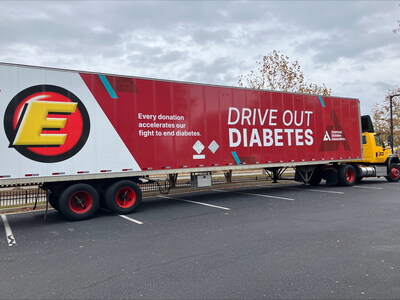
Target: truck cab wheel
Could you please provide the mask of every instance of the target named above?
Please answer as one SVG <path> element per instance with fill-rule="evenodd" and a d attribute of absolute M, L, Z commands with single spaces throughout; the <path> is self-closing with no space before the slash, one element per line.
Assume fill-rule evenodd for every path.
<path fill-rule="evenodd" d="M 129 180 L 122 180 L 112 184 L 107 188 L 103 202 L 108 209 L 113 212 L 119 214 L 127 214 L 133 212 L 137 208 L 140 203 L 142 198 L 142 194 L 139 186 L 135 183 Z"/>
<path fill-rule="evenodd" d="M 59 201 L 59 211 L 67 218 L 71 220 L 82 220 L 90 218 L 97 212 L 99 205 L 99 196 L 96 190 L 91 185 L 81 183 L 72 185 L 67 188 L 60 194 Z"/>
<path fill-rule="evenodd" d="M 391 164 L 389 168 L 389 175 L 384 177 L 390 182 L 398 182 L 400 179 L 400 168 L 398 164 Z"/>
<path fill-rule="evenodd" d="M 343 165 L 339 168 L 338 173 L 339 184 L 345 186 L 351 186 L 355 184 L 356 180 L 356 173 L 355 168 L 351 165 Z"/>

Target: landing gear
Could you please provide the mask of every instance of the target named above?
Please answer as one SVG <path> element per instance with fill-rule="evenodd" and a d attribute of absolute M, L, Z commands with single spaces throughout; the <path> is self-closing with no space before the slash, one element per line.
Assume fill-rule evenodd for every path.
<path fill-rule="evenodd" d="M 279 178 L 280 180 L 282 175 L 286 170 L 288 168 L 275 167 L 273 168 L 265 168 L 264 170 L 268 177 L 272 179 L 273 183 L 277 183 Z"/>

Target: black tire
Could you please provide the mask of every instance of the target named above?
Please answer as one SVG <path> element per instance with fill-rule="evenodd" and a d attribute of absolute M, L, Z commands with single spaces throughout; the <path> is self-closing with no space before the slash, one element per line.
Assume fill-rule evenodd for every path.
<path fill-rule="evenodd" d="M 389 175 L 384 177 L 390 182 L 398 182 L 400 179 L 400 169 L 399 165 L 395 163 L 396 164 L 391 164 L 389 168 Z"/>
<path fill-rule="evenodd" d="M 319 185 L 322 180 L 322 172 L 320 168 L 316 168 L 313 173 L 309 181 L 309 184 L 312 185 Z"/>
<path fill-rule="evenodd" d="M 59 211 L 67 218 L 75 221 L 88 219 L 92 217 L 97 211 L 99 206 L 99 197 L 98 193 L 95 188 L 87 184 L 79 183 L 70 186 L 63 191 L 60 195 L 59 200 Z"/>
<path fill-rule="evenodd" d="M 59 210 L 59 197 L 55 192 L 51 192 L 50 194 L 49 192 L 49 203 L 54 209 Z"/>
<path fill-rule="evenodd" d="M 351 165 L 344 165 L 339 168 L 338 173 L 339 184 L 343 186 L 351 186 L 355 184 L 356 180 L 356 173 L 355 168 Z"/>
<path fill-rule="evenodd" d="M 131 213 L 140 205 L 142 198 L 142 194 L 140 189 L 138 185 L 132 181 L 126 180 L 121 180 L 110 185 L 107 189 L 103 201 L 106 207 L 111 211 L 118 214 L 126 214 Z"/>
<path fill-rule="evenodd" d="M 360 176 L 356 178 L 356 183 L 360 183 L 362 181 L 364 177 L 362 176 Z"/>

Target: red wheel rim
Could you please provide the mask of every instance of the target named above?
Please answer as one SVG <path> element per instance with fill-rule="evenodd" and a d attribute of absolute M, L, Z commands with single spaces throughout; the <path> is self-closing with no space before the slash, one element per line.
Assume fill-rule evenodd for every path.
<path fill-rule="evenodd" d="M 346 169 L 346 174 L 345 174 L 347 182 L 349 182 L 349 183 L 354 181 L 355 175 L 355 174 L 354 170 L 350 169 L 348 169 L 347 171 Z"/>
<path fill-rule="evenodd" d="M 128 208 L 134 205 L 136 201 L 136 195 L 135 190 L 129 187 L 122 187 L 117 191 L 115 200 L 118 205 L 119 206 L 123 208 Z"/>
<path fill-rule="evenodd" d="M 69 206 L 70 208 L 74 213 L 81 214 L 85 213 L 90 210 L 93 205 L 93 199 L 90 193 L 89 193 L 85 191 L 78 191 L 71 195 L 69 199 Z"/>
<path fill-rule="evenodd" d="M 400 171 L 397 167 L 393 167 L 390 172 L 391 177 L 394 179 L 396 179 L 400 177 Z"/>

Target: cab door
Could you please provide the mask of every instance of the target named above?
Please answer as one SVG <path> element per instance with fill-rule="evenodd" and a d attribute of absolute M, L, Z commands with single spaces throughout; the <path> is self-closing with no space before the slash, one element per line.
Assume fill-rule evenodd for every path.
<path fill-rule="evenodd" d="M 380 134 L 374 134 L 375 147 L 373 147 L 375 158 L 373 158 L 375 164 L 376 163 L 385 163 L 387 156 L 391 153 L 386 153 L 391 150 L 387 149 L 389 148 L 386 148 L 384 143 Z"/>

